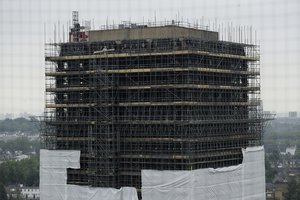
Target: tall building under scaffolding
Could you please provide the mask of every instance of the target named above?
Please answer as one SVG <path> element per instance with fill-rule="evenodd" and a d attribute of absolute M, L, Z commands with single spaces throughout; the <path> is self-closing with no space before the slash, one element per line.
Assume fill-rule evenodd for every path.
<path fill-rule="evenodd" d="M 75 16 L 74 23 L 70 33 L 69 42 L 47 44 L 46 55 L 46 106 L 45 117 L 46 127 L 42 136 L 44 149 L 81 150 L 80 169 L 68 169 L 68 183 L 101 187 L 114 187 L 131 186 L 141 189 L 141 169 L 174 170 L 188 170 L 211 167 L 215 168 L 239 164 L 243 161 L 241 148 L 261 145 L 262 119 L 260 105 L 260 92 L 259 47 L 255 45 L 220 41 L 218 32 L 209 31 L 204 27 L 190 26 L 172 21 L 163 25 L 153 24 L 122 24 L 117 27 L 108 27 L 104 30 L 83 31 Z"/>

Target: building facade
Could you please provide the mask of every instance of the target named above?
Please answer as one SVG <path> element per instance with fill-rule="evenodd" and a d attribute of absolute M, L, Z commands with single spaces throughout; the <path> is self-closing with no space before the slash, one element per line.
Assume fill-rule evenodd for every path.
<path fill-rule="evenodd" d="M 22 187 L 21 189 L 21 193 L 24 199 L 25 198 L 27 200 L 39 200 L 40 198 L 40 191 L 38 187 Z"/>
<path fill-rule="evenodd" d="M 220 41 L 218 33 L 197 27 L 188 27 L 172 21 L 169 25 L 159 26 L 140 25 L 134 24 L 124 25 L 108 30 L 96 30 L 83 33 L 80 29 L 72 29 L 70 41 L 66 43 L 48 44 L 46 52 L 46 92 L 47 96 L 45 118 L 46 128 L 42 136 L 44 148 L 49 149 L 81 150 L 81 170 L 68 170 L 68 183 L 101 187 L 113 187 L 118 188 L 125 186 L 141 187 L 141 169 L 174 170 L 188 170 L 211 167 L 215 168 L 239 164 L 243 161 L 241 148 L 261 145 L 262 121 L 260 102 L 259 46 Z"/>

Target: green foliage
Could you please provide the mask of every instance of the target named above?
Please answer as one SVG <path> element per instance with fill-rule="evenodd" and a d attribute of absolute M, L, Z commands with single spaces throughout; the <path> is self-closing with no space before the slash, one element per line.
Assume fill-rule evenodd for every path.
<path fill-rule="evenodd" d="M 297 146 L 297 148 L 295 154 L 295 158 L 300 159 L 300 146 Z"/>
<path fill-rule="evenodd" d="M 10 119 L 0 120 L 0 132 L 5 132 L 12 133 L 17 132 L 34 133 L 38 133 L 39 131 L 39 125 L 37 122 L 33 122 L 25 118 L 18 118 L 14 119 Z"/>
<path fill-rule="evenodd" d="M 19 187 L 16 188 L 16 193 L 15 191 L 14 195 L 10 195 L 9 198 L 9 200 L 25 200 L 25 198 L 21 195 L 21 191 Z"/>
<path fill-rule="evenodd" d="M 273 180 L 276 174 L 276 171 L 275 170 L 271 168 L 271 165 L 268 158 L 266 158 L 265 161 L 265 170 L 266 182 L 269 183 L 273 182 Z"/>
<path fill-rule="evenodd" d="M 28 159 L 26 159 L 19 161 L 8 161 L 1 164 L 0 165 L 0 174 L 1 180 L 5 185 L 18 184 L 23 184 L 27 186 L 38 186 L 39 184 L 39 160 L 37 156 L 35 156 Z"/>
<path fill-rule="evenodd" d="M 300 183 L 298 182 L 294 179 L 292 179 L 288 184 L 288 191 L 285 197 L 285 200 L 300 200 Z"/>
<path fill-rule="evenodd" d="M 274 162 L 279 160 L 280 158 L 280 152 L 277 150 L 273 150 L 269 157 L 268 158 L 269 160 Z"/>
<path fill-rule="evenodd" d="M 40 141 L 36 140 L 30 140 L 26 137 L 20 137 L 13 140 L 6 141 L 0 141 L 0 147 L 2 150 L 3 151 L 8 151 L 12 152 L 17 151 L 23 151 L 23 153 L 33 152 L 34 151 L 37 153 L 39 153 L 40 145 Z"/>
<path fill-rule="evenodd" d="M 7 194 L 4 186 L 2 182 L 0 182 L 0 199 L 3 200 L 7 200 L 8 198 L 7 199 Z"/>
<path fill-rule="evenodd" d="M 281 144 L 290 145 L 300 145 L 300 129 L 296 131 L 292 131 L 278 132 L 266 133 L 264 136 L 264 142 L 268 144 L 275 144 L 280 142 Z"/>

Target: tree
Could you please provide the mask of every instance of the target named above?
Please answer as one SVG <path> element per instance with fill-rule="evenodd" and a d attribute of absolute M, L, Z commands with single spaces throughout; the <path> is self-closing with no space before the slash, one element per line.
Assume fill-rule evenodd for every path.
<path fill-rule="evenodd" d="M 273 150 L 273 151 L 269 157 L 270 160 L 274 162 L 278 161 L 280 158 L 280 152 L 277 150 Z"/>
<path fill-rule="evenodd" d="M 299 190 L 300 184 L 299 185 L 295 179 L 291 179 L 288 184 L 288 191 L 285 197 L 285 200 L 300 200 L 300 196 L 297 195 L 299 194 L 297 194 Z"/>
<path fill-rule="evenodd" d="M 4 186 L 3 183 L 0 182 L 0 199 L 3 200 L 8 200 L 6 191 Z"/>
<path fill-rule="evenodd" d="M 296 195 L 298 199 L 296 200 L 300 200 L 300 184 L 298 182 L 298 186 L 296 191 Z"/>
<path fill-rule="evenodd" d="M 25 137 L 19 137 L 13 140 L 4 141 L 0 141 L 0 148 L 4 151 L 8 151 L 12 152 L 17 151 L 22 151 L 23 153 L 27 153 L 35 151 L 37 153 L 39 153 L 40 145 L 40 141 L 38 140 L 30 140 L 29 138 Z"/>
<path fill-rule="evenodd" d="M 38 133 L 39 131 L 39 125 L 37 122 L 33 122 L 27 119 L 23 118 L 18 118 L 14 119 L 10 119 L 0 120 L 0 132 L 6 132 L 11 133 L 21 131 L 21 132 L 32 133 Z"/>
<path fill-rule="evenodd" d="M 0 164 L 0 174 L 1 180 L 4 184 L 8 185 L 13 184 L 13 185 L 18 184 L 23 184 L 27 186 L 38 186 L 39 184 L 39 159 L 37 156 L 33 156 L 33 157 L 19 161 L 8 161 Z"/>
<path fill-rule="evenodd" d="M 265 171 L 266 181 L 267 183 L 271 183 L 273 180 L 276 174 L 276 171 L 275 170 L 271 168 L 271 166 L 270 162 L 268 158 L 266 158 L 265 161 Z"/>

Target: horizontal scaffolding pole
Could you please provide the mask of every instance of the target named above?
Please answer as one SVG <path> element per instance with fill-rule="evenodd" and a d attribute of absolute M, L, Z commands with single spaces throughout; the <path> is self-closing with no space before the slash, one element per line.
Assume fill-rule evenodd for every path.
<path fill-rule="evenodd" d="M 161 142 L 159 143 L 166 142 L 189 142 L 193 143 L 198 142 L 220 141 L 228 140 L 226 141 L 228 141 L 240 139 L 255 139 L 255 136 L 248 134 L 250 135 L 242 135 L 245 133 L 238 133 L 240 134 L 229 135 L 229 134 L 225 136 L 219 136 L 209 137 L 201 136 L 201 138 L 179 138 L 178 136 L 174 137 L 141 137 L 129 137 L 122 139 L 121 140 L 121 141 L 130 142 L 154 142 Z"/>
<path fill-rule="evenodd" d="M 231 135 L 217 136 L 212 137 L 202 136 L 199 138 L 181 138 L 177 136 L 175 137 L 153 137 L 155 136 L 149 137 L 130 137 L 122 138 L 121 137 L 120 142 L 134 142 L 138 143 L 151 142 L 163 143 L 176 142 L 189 142 L 193 143 L 202 142 L 208 142 L 215 141 L 213 142 L 220 141 L 230 141 L 242 139 L 255 139 L 255 135 L 251 134 L 240 133 L 238 134 L 235 133 Z M 87 136 L 78 137 L 74 136 L 70 137 L 61 136 L 63 137 L 57 136 L 56 139 L 58 141 L 85 141 L 89 140 L 96 141 L 96 137 L 85 137 Z M 114 141 L 114 139 L 106 139 L 106 141 Z"/>
<path fill-rule="evenodd" d="M 134 86 L 121 86 L 116 88 L 121 89 L 130 90 L 139 89 L 143 89 L 162 88 L 189 88 L 194 89 L 192 88 L 207 89 L 219 89 L 238 90 L 260 90 L 260 87 L 245 87 L 235 86 L 217 85 L 208 85 L 190 84 L 165 84 L 163 85 L 152 85 Z"/>
<path fill-rule="evenodd" d="M 103 125 L 118 124 L 131 124 L 135 125 L 142 124 L 152 125 L 159 124 L 157 125 L 168 124 L 188 125 L 191 124 L 226 124 L 247 123 L 260 123 L 262 122 L 262 118 L 256 117 L 258 118 L 234 119 L 236 118 L 230 119 L 224 119 L 218 120 L 220 119 L 206 120 L 124 120 L 104 121 L 99 122 L 93 121 L 84 121 L 80 120 L 76 121 L 76 120 L 72 121 L 56 120 L 51 120 L 49 121 L 45 120 L 46 123 L 55 125 L 56 124 L 60 125 L 67 124 L 96 124 L 98 123 Z"/>
<path fill-rule="evenodd" d="M 46 92 L 62 92 L 71 91 L 69 92 L 74 91 L 91 91 L 95 89 L 95 87 L 65 87 L 61 88 L 46 88 Z"/>
<path fill-rule="evenodd" d="M 214 157 L 230 155 L 239 154 L 241 153 L 237 151 L 228 150 L 228 151 L 210 152 L 206 152 L 202 154 L 186 155 L 175 155 L 177 154 L 171 155 L 165 155 L 161 154 L 151 155 L 130 154 L 132 155 L 128 154 L 120 155 L 120 158 L 134 158 L 139 159 L 137 158 L 152 159 L 188 159 L 203 158 L 210 157 L 210 158 Z"/>
<path fill-rule="evenodd" d="M 259 91 L 261 87 L 244 86 L 246 87 L 236 86 L 216 85 L 212 85 L 192 84 L 164 84 L 162 85 L 152 85 L 132 86 L 128 86 L 102 87 L 98 87 L 97 90 L 119 89 L 122 90 L 135 90 L 148 89 L 165 88 L 169 89 L 174 88 L 180 88 L 201 89 L 211 89 L 232 90 L 236 90 Z M 87 91 L 95 89 L 95 87 L 65 87 L 57 88 L 53 85 L 49 85 L 47 89 L 46 87 L 46 92 L 52 92 L 73 91 Z"/>
<path fill-rule="evenodd" d="M 114 69 L 116 70 L 111 69 L 107 70 L 103 70 L 99 69 L 99 70 L 78 71 L 66 71 L 46 72 L 45 75 L 48 76 L 64 76 L 83 75 L 87 75 L 99 73 L 109 73 L 114 74 L 114 73 L 118 74 L 127 73 L 138 73 L 159 72 L 183 72 L 187 71 L 192 72 L 202 72 L 221 73 L 232 74 L 253 75 L 260 75 L 260 72 L 254 70 L 252 71 L 231 70 L 223 69 L 212 68 L 202 67 L 174 67 L 172 68 L 140 68 L 120 69 Z"/>
<path fill-rule="evenodd" d="M 260 102 L 200 102 L 180 101 L 174 102 L 132 102 L 126 103 L 106 104 L 107 103 L 100 104 L 92 103 L 72 104 L 46 104 L 46 108 L 58 108 L 77 107 L 87 107 L 106 106 L 118 106 L 122 107 L 133 106 L 174 106 L 178 105 L 199 106 L 246 106 L 258 106 Z"/>
<path fill-rule="evenodd" d="M 258 61 L 260 57 L 256 56 L 246 56 L 230 54 L 218 53 L 214 53 L 206 51 L 186 50 L 180 50 L 178 51 L 173 51 L 165 52 L 167 51 L 159 52 L 138 53 L 112 53 L 106 54 L 86 55 L 65 56 L 44 57 L 46 61 L 54 61 L 75 60 L 93 59 L 100 58 L 110 58 L 127 57 L 131 57 L 150 56 L 154 56 L 175 55 L 185 55 L 189 54 L 204 55 L 215 57 L 229 58 L 233 59 L 237 59 L 251 61 Z"/>

